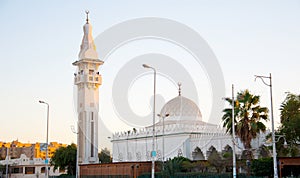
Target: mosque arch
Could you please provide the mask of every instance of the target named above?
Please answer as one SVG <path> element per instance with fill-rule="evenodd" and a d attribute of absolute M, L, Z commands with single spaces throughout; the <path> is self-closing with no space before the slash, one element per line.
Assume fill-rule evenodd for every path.
<path fill-rule="evenodd" d="M 233 154 L 233 150 L 231 146 L 227 144 L 222 151 L 222 155 L 225 159 L 226 158 L 232 157 Z"/>
<path fill-rule="evenodd" d="M 122 153 L 119 153 L 118 158 L 119 161 L 123 161 L 123 157 Z"/>
<path fill-rule="evenodd" d="M 233 150 L 231 146 L 227 144 L 224 148 L 223 151 L 224 152 L 232 152 Z"/>
<path fill-rule="evenodd" d="M 137 152 L 136 155 L 136 160 L 141 161 L 141 156 L 142 158 L 141 152 Z"/>
<path fill-rule="evenodd" d="M 127 160 L 130 161 L 132 160 L 132 153 L 130 152 L 128 152 L 127 156 Z"/>
<path fill-rule="evenodd" d="M 218 153 L 217 149 L 212 145 L 211 145 L 207 151 L 206 156 L 207 154 L 207 159 L 213 152 L 217 152 Z"/>
<path fill-rule="evenodd" d="M 208 151 L 212 151 L 217 150 L 213 145 L 211 145 L 208 150 Z"/>
<path fill-rule="evenodd" d="M 199 147 L 196 147 L 192 153 L 192 159 L 195 160 L 205 160 L 205 158 L 202 151 Z"/>
<path fill-rule="evenodd" d="M 222 157 L 215 147 L 211 146 L 208 151 L 207 156 L 207 160 L 210 164 L 214 165 L 214 166 L 217 170 L 219 172 L 221 168 L 220 165 L 222 165 Z"/>
<path fill-rule="evenodd" d="M 147 151 L 146 154 L 147 161 L 151 160 L 150 159 L 150 155 L 151 157 L 150 152 L 151 151 Z"/>
<path fill-rule="evenodd" d="M 157 150 L 157 160 L 160 161 L 162 160 L 162 155 L 161 150 Z"/>

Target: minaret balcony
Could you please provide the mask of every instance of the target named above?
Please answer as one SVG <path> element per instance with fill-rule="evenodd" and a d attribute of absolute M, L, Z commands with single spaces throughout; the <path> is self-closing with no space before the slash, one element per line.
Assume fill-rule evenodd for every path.
<path fill-rule="evenodd" d="M 101 75 L 97 74 L 87 75 L 79 75 L 81 74 L 77 75 L 74 78 L 74 84 L 77 84 L 75 85 L 82 83 L 91 83 L 99 85 L 103 84 L 102 83 L 102 79 Z"/>

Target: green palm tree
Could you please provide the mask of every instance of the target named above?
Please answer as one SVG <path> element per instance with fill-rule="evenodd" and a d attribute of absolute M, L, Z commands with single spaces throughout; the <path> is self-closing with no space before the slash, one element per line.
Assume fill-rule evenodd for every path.
<path fill-rule="evenodd" d="M 268 119 L 268 108 L 260 106 L 260 97 L 256 95 L 252 95 L 248 90 L 243 90 L 245 91 L 238 92 L 236 98 L 234 102 L 234 107 L 235 129 L 236 133 L 235 134 L 239 137 L 247 151 L 247 159 L 252 159 L 251 146 L 251 140 L 256 138 L 259 133 L 266 131 L 266 126 L 261 122 L 262 120 L 267 121 Z M 223 110 L 224 114 L 222 118 L 223 122 L 223 127 L 226 127 L 226 131 L 232 135 L 232 108 L 226 108 Z M 226 101 L 232 106 L 232 98 L 225 98 Z"/>

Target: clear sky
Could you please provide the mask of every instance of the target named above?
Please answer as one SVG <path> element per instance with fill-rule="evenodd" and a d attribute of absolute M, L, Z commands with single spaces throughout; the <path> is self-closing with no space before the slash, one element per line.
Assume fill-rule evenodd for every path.
<path fill-rule="evenodd" d="M 71 64 L 78 59 L 79 48 L 83 34 L 82 27 L 85 22 L 85 9 L 90 10 L 90 20 L 93 26 L 93 34 L 95 38 L 106 30 L 117 24 L 132 19 L 150 17 L 166 18 L 184 24 L 197 32 L 208 44 L 220 64 L 225 82 L 225 96 L 231 96 L 231 83 L 235 84 L 236 91 L 248 88 L 254 94 L 261 95 L 262 105 L 269 107 L 270 103 L 269 88 L 260 82 L 254 82 L 254 74 L 267 75 L 272 72 L 273 80 L 273 88 L 275 123 L 279 126 L 279 107 L 286 95 L 285 91 L 299 94 L 300 82 L 300 32 L 300 1 L 296 0 L 283 1 L 279 0 L 250 1 L 196 0 L 181 1 L 167 0 L 156 0 L 148 1 L 144 0 L 78 1 L 37 1 L 31 0 L 25 1 L 5 0 L 0 2 L 0 20 L 1 24 L 0 33 L 1 64 L 0 77 L 0 141 L 9 141 L 17 139 L 23 142 L 44 142 L 46 133 L 46 106 L 39 104 L 37 100 L 44 100 L 50 104 L 50 123 L 49 140 L 67 143 L 76 142 L 76 136 L 71 130 L 71 125 L 76 125 L 76 110 L 74 106 L 74 99 L 73 74 L 77 69 Z M 99 129 L 100 147 L 109 147 L 107 136 L 114 132 L 131 128 L 120 121 L 114 111 L 111 94 L 114 79 L 124 65 L 131 61 L 134 56 L 150 53 L 160 53 L 177 58 L 192 58 L 181 49 L 167 42 L 156 40 L 140 40 L 124 45 L 114 52 L 100 69 L 103 79 L 103 84 L 100 88 L 100 115 L 108 130 Z M 197 85 L 198 103 L 204 120 L 208 121 L 212 102 L 210 84 L 201 65 L 193 63 L 192 59 L 178 61 L 192 76 L 193 81 Z M 150 74 L 138 78 L 131 86 L 128 97 L 132 110 L 139 115 L 148 115 L 152 113 L 149 106 L 152 89 L 151 88 L 152 75 Z M 162 70 L 158 83 L 158 93 L 167 101 L 177 95 L 177 87 L 164 76 Z M 102 53 L 98 46 L 97 51 Z M 266 123 L 269 128 L 271 123 Z"/>

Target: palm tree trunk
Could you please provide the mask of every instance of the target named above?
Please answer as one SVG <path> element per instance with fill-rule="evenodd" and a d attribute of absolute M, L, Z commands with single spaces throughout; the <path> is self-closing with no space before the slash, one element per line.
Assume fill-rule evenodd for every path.
<path fill-rule="evenodd" d="M 250 176 L 251 169 L 250 168 L 252 160 L 252 154 L 251 147 L 251 143 L 247 143 L 247 148 L 246 146 L 247 154 L 246 152 L 247 157 L 246 155 L 247 161 L 246 160 L 247 171 L 247 175 Z"/>

